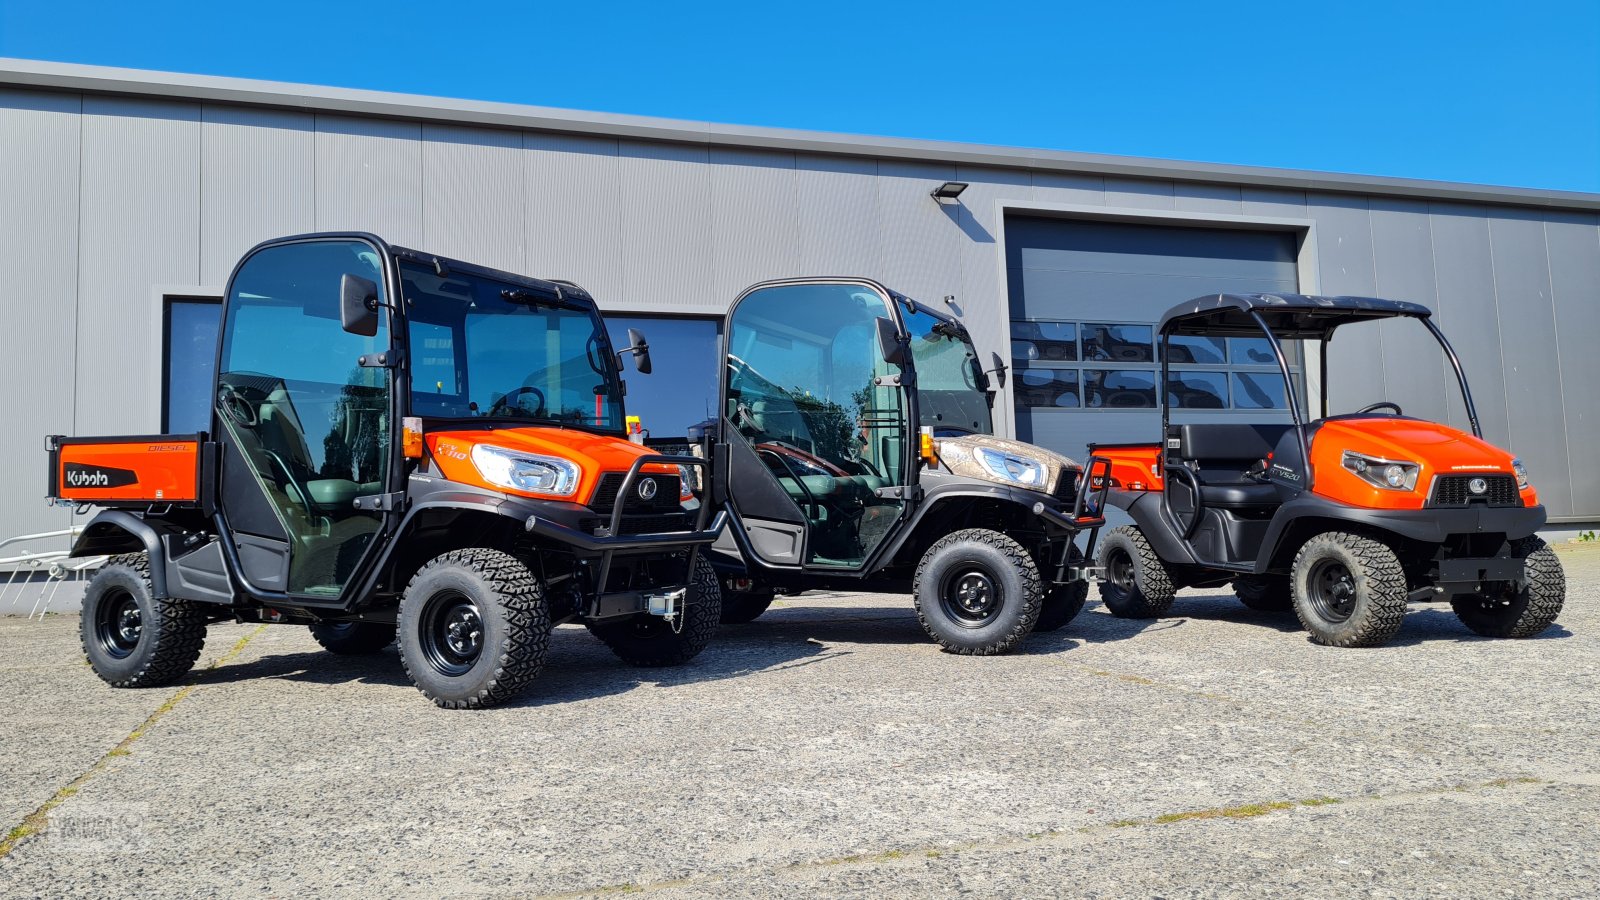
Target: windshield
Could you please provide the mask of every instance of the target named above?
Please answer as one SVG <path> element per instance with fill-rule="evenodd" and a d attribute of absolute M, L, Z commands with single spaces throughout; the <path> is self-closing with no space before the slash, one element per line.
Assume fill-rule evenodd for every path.
<path fill-rule="evenodd" d="M 905 325 L 911 337 L 911 347 L 915 368 L 920 426 L 934 428 L 936 434 L 993 433 L 988 393 L 981 388 L 982 376 L 975 349 L 962 326 L 939 318 L 919 309 L 907 309 L 904 316 Z"/>
<path fill-rule="evenodd" d="M 431 267 L 402 263 L 401 275 L 408 306 L 411 365 L 411 407 L 414 415 L 447 418 L 491 417 L 534 420 L 621 431 L 625 413 L 610 344 L 596 312 L 586 304 L 556 301 L 521 285 L 457 271 L 438 276 Z"/>

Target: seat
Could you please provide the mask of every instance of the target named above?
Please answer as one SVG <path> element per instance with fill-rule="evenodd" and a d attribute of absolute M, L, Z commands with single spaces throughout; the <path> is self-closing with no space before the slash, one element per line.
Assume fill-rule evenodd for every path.
<path fill-rule="evenodd" d="M 1181 425 L 1174 429 L 1179 442 L 1177 455 L 1195 469 L 1203 507 L 1238 509 L 1277 505 L 1281 500 L 1276 486 L 1245 474 L 1272 454 L 1276 443 L 1293 427 L 1288 424 L 1207 423 Z"/>

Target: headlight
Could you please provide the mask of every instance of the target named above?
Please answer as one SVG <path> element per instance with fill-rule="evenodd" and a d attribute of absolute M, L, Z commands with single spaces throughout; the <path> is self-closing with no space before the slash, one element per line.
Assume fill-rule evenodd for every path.
<path fill-rule="evenodd" d="M 1342 466 L 1375 487 L 1390 490 L 1409 491 L 1415 488 L 1421 466 L 1414 462 L 1388 460 L 1345 450 L 1342 456 Z"/>
<path fill-rule="evenodd" d="M 978 447 L 975 452 L 975 457 L 984 470 L 997 479 L 1042 489 L 1048 476 L 1046 466 L 1040 461 L 1030 458 L 1003 452 L 994 448 Z"/>
<path fill-rule="evenodd" d="M 699 488 L 697 476 L 699 468 L 680 464 L 677 468 L 680 480 L 680 487 L 679 498 L 680 502 L 686 502 L 693 499 L 695 490 Z"/>
<path fill-rule="evenodd" d="M 1520 459 L 1514 459 L 1511 465 L 1514 472 L 1519 490 L 1527 490 L 1530 486 L 1530 482 L 1526 468 Z"/>
<path fill-rule="evenodd" d="M 471 459 L 481 476 L 491 484 L 518 491 L 559 496 L 569 496 L 575 493 L 580 477 L 579 467 L 571 461 L 555 457 L 523 453 L 480 443 L 472 448 Z"/>

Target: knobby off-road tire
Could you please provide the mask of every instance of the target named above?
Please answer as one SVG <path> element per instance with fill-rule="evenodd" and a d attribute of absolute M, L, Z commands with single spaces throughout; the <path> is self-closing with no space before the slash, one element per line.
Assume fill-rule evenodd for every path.
<path fill-rule="evenodd" d="M 732 590 L 725 585 L 721 585 L 721 602 L 720 623 L 725 624 L 745 624 L 753 621 L 763 614 L 774 600 L 776 593 L 774 589 L 756 584 L 751 590 L 745 591 Z"/>
<path fill-rule="evenodd" d="M 1386 543 L 1367 537 L 1341 532 L 1326 532 L 1310 538 L 1297 552 L 1291 576 L 1294 606 L 1297 616 L 1315 642 L 1337 647 L 1374 647 L 1388 642 L 1400 629 L 1407 605 L 1408 583 L 1396 553 Z"/>
<path fill-rule="evenodd" d="M 1043 604 L 1044 588 L 1036 563 L 1024 547 L 1008 536 L 988 529 L 968 529 L 950 533 L 930 547 L 918 565 L 912 588 L 918 617 L 926 632 L 948 652 L 966 655 L 992 655 L 1010 651 L 1034 629 Z"/>
<path fill-rule="evenodd" d="M 207 626 L 204 609 L 194 601 L 154 597 L 146 553 L 114 555 L 96 573 L 86 587 L 80 619 L 80 637 L 85 654 L 96 674 L 111 686 L 122 688 L 158 687 L 172 684 L 190 672 L 204 645 Z"/>
<path fill-rule="evenodd" d="M 1525 561 L 1527 583 L 1519 588 L 1515 583 L 1500 585 L 1498 590 L 1485 595 L 1461 596 L 1452 600 L 1452 607 L 1462 623 L 1479 635 L 1501 638 L 1525 638 L 1537 635 L 1553 624 L 1563 607 L 1566 589 L 1564 572 L 1556 553 L 1537 534 L 1512 542 L 1512 554 Z"/>
<path fill-rule="evenodd" d="M 1099 556 L 1105 579 L 1099 585 L 1100 598 L 1111 613 L 1120 618 L 1143 619 L 1156 618 L 1166 613 L 1174 601 L 1177 587 L 1169 569 L 1153 550 L 1143 533 L 1136 526 L 1121 526 L 1109 532 L 1102 541 Z"/>
<path fill-rule="evenodd" d="M 1066 583 L 1053 583 L 1048 580 L 1055 576 L 1046 563 L 1039 567 L 1046 586 L 1040 613 L 1033 629 L 1033 633 L 1049 633 L 1060 629 L 1070 622 L 1081 612 L 1087 601 L 1089 586 L 1088 581 L 1078 581 Z M 1082 555 L 1075 545 L 1069 545 L 1069 565 L 1082 565 Z"/>
<path fill-rule="evenodd" d="M 368 655 L 380 652 L 395 640 L 397 629 L 395 625 L 363 622 L 314 623 L 308 627 L 314 639 L 327 651 L 341 655 Z"/>
<path fill-rule="evenodd" d="M 1233 581 L 1234 593 L 1241 603 L 1250 609 L 1263 612 L 1288 612 L 1294 608 L 1291 580 L 1288 575 L 1270 575 L 1259 575 L 1243 576 Z"/>
<path fill-rule="evenodd" d="M 712 639 L 722 615 L 721 581 L 710 563 L 702 555 L 697 560 L 677 630 L 660 617 L 644 614 L 623 621 L 587 623 L 589 630 L 626 664 L 641 667 L 664 667 L 680 665 L 696 657 Z"/>
<path fill-rule="evenodd" d="M 524 690 L 540 672 L 546 658 L 551 628 L 548 603 L 543 587 L 523 562 L 504 552 L 487 549 L 467 549 L 448 552 L 430 561 L 412 578 L 402 598 L 397 619 L 402 665 L 417 688 L 438 706 L 449 709 L 476 709 L 506 702 Z"/>

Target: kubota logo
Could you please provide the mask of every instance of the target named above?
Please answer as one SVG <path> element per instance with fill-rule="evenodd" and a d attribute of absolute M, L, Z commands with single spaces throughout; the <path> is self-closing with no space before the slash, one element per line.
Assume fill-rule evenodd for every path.
<path fill-rule="evenodd" d="M 67 486 L 73 488 L 102 488 L 121 487 L 138 483 L 137 474 L 133 471 L 119 468 L 88 466 L 68 462 L 64 468 L 64 481 Z"/>

